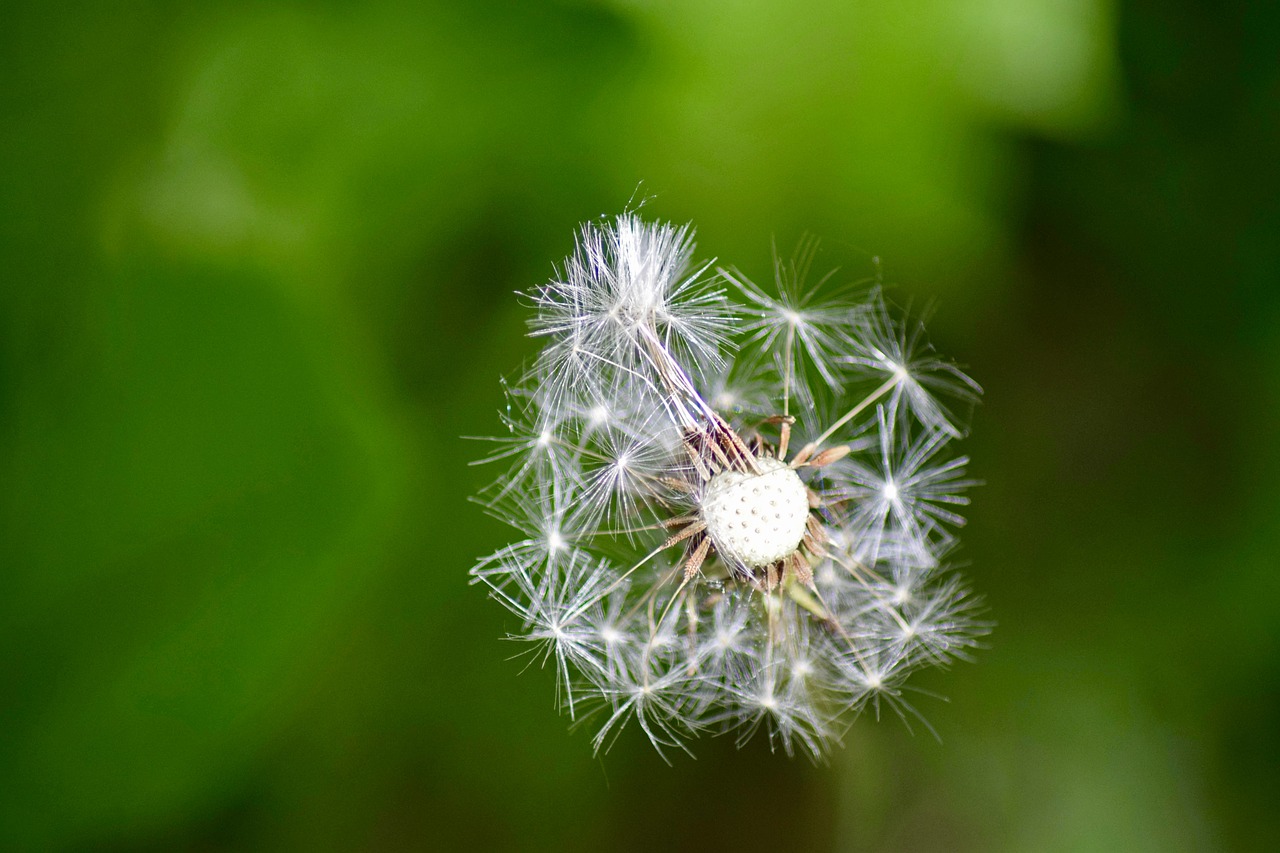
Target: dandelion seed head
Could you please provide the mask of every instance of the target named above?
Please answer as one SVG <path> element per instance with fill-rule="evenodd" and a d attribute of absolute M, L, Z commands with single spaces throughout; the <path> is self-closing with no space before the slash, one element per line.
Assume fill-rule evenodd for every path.
<path fill-rule="evenodd" d="M 594 725 L 593 747 L 605 750 L 625 727 L 637 727 L 663 756 L 702 733 L 734 730 L 740 743 L 762 732 L 772 748 L 822 757 L 864 706 L 913 713 L 899 692 L 911 670 L 966 658 L 988 626 L 978 616 L 979 603 L 946 567 L 968 500 L 967 458 L 950 450 L 963 431 L 950 406 L 974 401 L 979 386 L 931 349 L 918 322 L 898 319 L 878 288 L 860 293 L 808 275 L 817 244 L 805 241 L 793 260 L 776 260 L 772 286 L 760 286 L 737 270 L 695 263 L 692 228 L 646 222 L 629 213 L 587 224 L 550 282 L 532 290 L 531 333 L 543 343 L 536 361 L 505 387 L 504 434 L 482 461 L 507 467 L 481 497 L 490 512 L 517 530 L 515 541 L 479 560 L 471 573 L 520 623 L 510 638 L 528 644 L 530 660 L 554 671 L 558 700 L 570 717 Z"/>

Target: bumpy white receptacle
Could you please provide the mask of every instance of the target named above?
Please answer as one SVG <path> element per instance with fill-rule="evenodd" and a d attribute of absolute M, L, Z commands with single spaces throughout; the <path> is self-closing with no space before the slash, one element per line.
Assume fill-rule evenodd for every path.
<path fill-rule="evenodd" d="M 757 459 L 759 474 L 730 471 L 720 473 L 710 481 L 701 504 L 702 515 L 716 551 L 728 562 L 738 562 L 752 568 L 762 567 L 786 557 L 798 547 L 804 534 L 809 510 L 807 490 L 797 473 L 783 462 L 772 458 Z"/>

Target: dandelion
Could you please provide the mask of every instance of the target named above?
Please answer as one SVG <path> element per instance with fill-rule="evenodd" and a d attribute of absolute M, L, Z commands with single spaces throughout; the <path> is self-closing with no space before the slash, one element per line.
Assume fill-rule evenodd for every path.
<path fill-rule="evenodd" d="M 531 334 L 545 342 L 537 359 L 507 389 L 506 432 L 483 461 L 507 467 L 480 499 L 519 533 L 516 541 L 481 559 L 471 572 L 519 621 L 511 638 L 528 644 L 534 661 L 555 666 L 559 703 L 575 721 L 595 726 L 594 748 L 605 748 L 630 721 L 662 752 L 685 748 L 697 734 L 736 731 L 740 743 L 761 732 L 775 748 L 822 757 L 861 708 L 888 706 L 905 718 L 916 713 L 903 697 L 904 679 L 914 669 L 963 659 L 984 631 L 975 600 L 946 564 L 972 481 L 949 447 L 962 433 L 949 405 L 971 403 L 981 389 L 927 344 L 920 324 L 896 320 L 877 287 L 860 294 L 807 283 L 815 246 L 806 244 L 793 263 L 776 265 L 773 288 L 760 287 L 736 270 L 695 264 L 692 229 L 649 223 L 628 212 L 607 223 L 587 224 L 554 280 L 532 291 Z"/>

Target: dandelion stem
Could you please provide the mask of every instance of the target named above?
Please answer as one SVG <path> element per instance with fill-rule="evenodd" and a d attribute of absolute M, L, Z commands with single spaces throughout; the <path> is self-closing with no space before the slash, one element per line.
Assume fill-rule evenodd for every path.
<path fill-rule="evenodd" d="M 793 351 L 795 335 L 795 323 L 789 323 L 784 348 L 784 374 L 783 397 L 783 416 L 790 416 L 789 407 L 790 391 L 794 368 L 794 355 Z"/>
<path fill-rule="evenodd" d="M 892 599 L 886 598 L 876 590 L 861 577 L 856 569 L 833 555 L 832 560 L 844 568 L 868 590 L 880 604 L 884 605 L 884 610 L 890 614 L 904 631 L 912 631 L 911 627 L 903 618 L 895 607 Z M 884 578 L 860 563 L 855 562 L 860 569 L 870 575 L 882 584 L 887 583 Z"/>
<path fill-rule="evenodd" d="M 602 599 L 615 589 L 631 575 L 651 559 L 665 549 L 665 545 L 652 551 L 616 579 L 597 596 L 591 601 L 570 612 L 561 623 L 566 626 L 589 609 L 590 604 Z"/>
<path fill-rule="evenodd" d="M 905 377 L 905 373 L 900 370 L 895 372 L 893 376 L 835 422 L 815 440 L 811 444 L 815 448 L 821 445 L 843 426 L 859 414 L 869 405 L 897 386 Z"/>

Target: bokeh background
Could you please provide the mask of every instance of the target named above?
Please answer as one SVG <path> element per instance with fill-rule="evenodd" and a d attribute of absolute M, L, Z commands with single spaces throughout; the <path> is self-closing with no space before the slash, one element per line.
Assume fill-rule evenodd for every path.
<path fill-rule="evenodd" d="M 0 13 L 0 849 L 25 851 L 626 850 L 1156 851 L 1276 849 L 1280 826 L 1280 31 L 1271 4 L 1087 0 L 919 0 L 279 3 L 71 4 L 10 1 Z M 712 738 L 668 768 L 632 730 L 602 757 L 554 711 L 552 675 L 509 659 L 508 617 L 465 578 L 474 557 L 502 545 L 508 533 L 466 499 L 493 473 L 467 466 L 482 448 L 459 437 L 498 430 L 499 380 L 533 352 L 515 292 L 548 279 L 580 222 L 645 199 L 645 215 L 697 224 L 701 250 L 767 279 L 773 240 L 784 251 L 807 231 L 826 239 L 824 261 L 859 279 L 878 265 L 899 302 L 937 301 L 930 333 L 987 388 L 967 444 L 978 489 L 961 553 L 998 626 L 976 664 L 919 676 L 917 704 L 942 738 L 864 716 L 825 767 Z"/>

